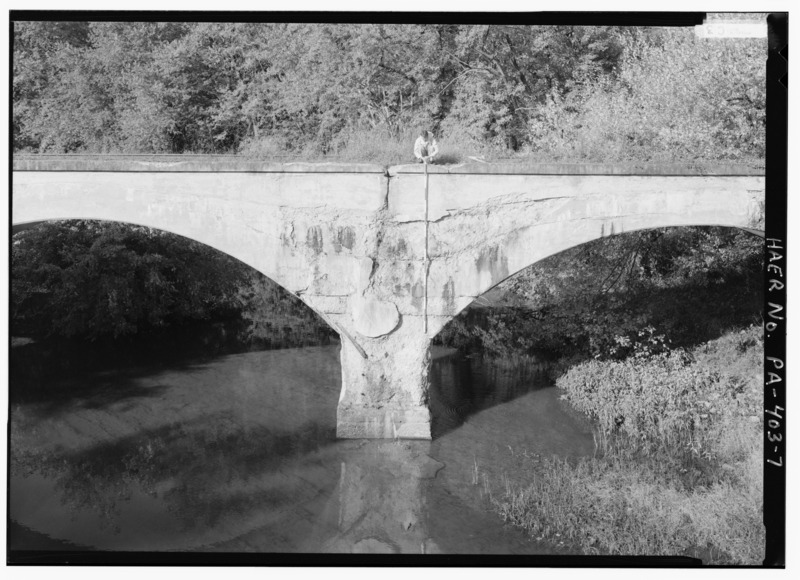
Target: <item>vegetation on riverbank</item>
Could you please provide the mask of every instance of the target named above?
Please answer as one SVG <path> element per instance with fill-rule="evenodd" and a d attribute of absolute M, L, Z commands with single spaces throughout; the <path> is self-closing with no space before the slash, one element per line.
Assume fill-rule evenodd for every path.
<path fill-rule="evenodd" d="M 700 557 L 708 564 L 760 564 L 763 558 L 764 532 L 762 521 L 762 443 L 763 425 L 760 410 L 763 345 L 760 327 L 734 332 L 689 351 L 667 350 L 657 354 L 648 353 L 648 343 L 640 343 L 632 356 L 622 360 L 590 360 L 573 367 L 556 381 L 566 400 L 595 420 L 598 455 L 572 462 L 555 457 L 541 459 L 527 484 L 510 484 L 493 493 L 494 507 L 507 521 L 527 529 L 533 537 L 574 543 L 586 554 L 685 555 Z"/>
<path fill-rule="evenodd" d="M 585 554 L 690 555 L 712 564 L 760 564 L 763 557 L 762 497 L 763 419 L 761 415 L 763 340 L 759 317 L 763 310 L 763 240 L 724 228 L 679 228 L 614 236 L 552 256 L 500 285 L 493 295 L 502 308 L 473 305 L 449 324 L 438 337 L 442 344 L 493 357 L 524 357 L 534 354 L 551 358 L 550 374 L 568 404 L 593 422 L 597 453 L 591 458 L 528 457 L 526 449 L 510 449 L 517 463 L 511 473 L 495 473 L 489 465 L 472 479 L 481 482 L 493 508 L 509 522 L 528 530 L 534 538 L 573 545 Z"/>
<path fill-rule="evenodd" d="M 335 333 L 318 316 L 297 298 L 252 268 L 217 250 L 174 234 L 135 225 L 87 220 L 71 220 L 39 224 L 14 235 L 11 251 L 11 333 L 39 340 L 70 339 L 93 342 L 142 336 L 153 338 L 199 322 L 211 324 L 225 322 L 238 329 L 242 341 L 262 346 L 318 344 Z"/>
<path fill-rule="evenodd" d="M 42 223 L 13 235 L 11 250 L 10 325 L 13 349 L 10 364 L 13 380 L 9 386 L 14 399 L 38 400 L 65 395 L 51 391 L 52 378 L 77 376 L 87 372 L 112 369 L 135 369 L 251 350 L 326 345 L 337 340 L 336 332 L 301 300 L 250 267 L 214 249 L 173 234 L 135 225 L 84 220 Z M 72 385 L 69 390 L 75 396 L 81 396 L 80 385 Z"/>
<path fill-rule="evenodd" d="M 731 328 L 741 328 L 760 322 L 759 315 L 763 308 L 763 240 L 747 233 L 727 228 L 694 227 L 661 229 L 630 233 L 603 238 L 548 257 L 503 282 L 492 293 L 494 298 L 487 304 L 479 300 L 450 322 L 435 339 L 438 344 L 497 357 L 532 355 L 563 360 L 553 373 L 581 360 L 612 353 L 619 359 L 631 353 L 631 346 L 645 328 L 652 327 L 652 334 L 665 336 L 669 346 L 687 348 L 718 337 Z"/>

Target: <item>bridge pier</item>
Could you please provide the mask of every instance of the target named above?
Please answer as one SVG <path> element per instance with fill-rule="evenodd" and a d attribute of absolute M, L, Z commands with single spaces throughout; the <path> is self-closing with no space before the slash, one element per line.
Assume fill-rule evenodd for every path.
<path fill-rule="evenodd" d="M 428 406 L 428 376 L 430 357 L 429 349 L 430 340 L 423 331 L 421 317 L 407 316 L 395 331 L 387 335 L 375 338 L 361 336 L 351 339 L 343 338 L 341 351 L 342 387 L 337 413 L 337 438 L 384 438 L 431 439 L 431 421 Z"/>

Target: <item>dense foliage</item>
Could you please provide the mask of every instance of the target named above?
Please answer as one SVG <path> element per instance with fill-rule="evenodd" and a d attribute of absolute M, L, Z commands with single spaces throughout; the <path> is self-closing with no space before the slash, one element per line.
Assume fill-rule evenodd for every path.
<path fill-rule="evenodd" d="M 719 423 L 742 418 L 757 417 L 762 393 L 754 371 L 761 366 L 757 349 L 751 348 L 761 344 L 756 327 L 732 339 L 731 357 L 748 354 L 752 368 L 732 379 L 729 369 L 717 369 L 698 364 L 689 351 L 667 348 L 663 338 L 642 331 L 643 340 L 634 344 L 634 354 L 621 360 L 589 360 L 572 367 L 558 379 L 557 384 L 564 392 L 564 398 L 594 421 L 604 437 L 623 435 L 631 440 L 635 448 L 645 453 L 654 453 L 664 449 L 680 449 L 705 458 L 711 457 L 714 451 Z M 618 337 L 619 342 L 628 342 L 627 337 Z"/>
<path fill-rule="evenodd" d="M 248 266 L 214 249 L 170 233 L 134 225 L 84 220 L 46 223 L 24 230 L 14 236 L 11 250 L 11 311 L 12 333 L 39 338 L 76 338 L 89 340 L 147 334 L 157 330 L 175 328 L 200 320 L 244 320 L 243 339 L 268 345 L 288 342 L 294 344 L 317 343 L 333 332 L 316 315 L 296 298 Z"/>
<path fill-rule="evenodd" d="M 529 267 L 501 284 L 494 292 L 501 307 L 485 308 L 477 302 L 448 324 L 437 337 L 438 343 L 500 357 L 511 353 L 622 359 L 632 353 L 631 344 L 635 343 L 644 329 L 650 326 L 656 335 L 665 335 L 670 345 L 688 347 L 717 337 L 730 328 L 746 326 L 758 322 L 758 313 L 763 311 L 763 240 L 741 231 L 714 227 L 660 229 L 629 233 L 600 239 L 557 254 Z"/>
<path fill-rule="evenodd" d="M 237 294 L 238 313 L 244 324 L 239 340 L 257 347 L 268 348 L 281 348 L 289 346 L 311 346 L 328 343 L 338 337 L 337 333 L 320 316 L 297 297 L 268 278 L 247 267 L 247 283 L 239 287 Z"/>
<path fill-rule="evenodd" d="M 653 355 L 651 345 L 664 342 L 649 334 L 626 360 L 587 361 L 572 368 L 557 381 L 568 401 L 596 421 L 597 456 L 572 464 L 557 458 L 547 458 L 527 483 L 508 487 L 495 504 L 505 519 L 523 527 L 536 537 L 561 538 L 577 544 L 585 553 L 692 555 L 712 564 L 760 564 L 763 558 L 764 534 L 761 509 L 763 493 L 762 464 L 763 413 L 762 408 L 763 337 L 759 326 L 726 335 L 689 351 L 662 350 Z"/>
<path fill-rule="evenodd" d="M 437 129 L 452 161 L 466 154 L 517 155 L 576 161 L 763 159 L 764 146 L 765 45 L 762 40 L 701 40 L 691 30 L 623 27 L 334 24 L 291 24 L 14 22 L 13 124 L 14 148 L 23 152 L 238 152 L 261 156 L 289 154 L 306 158 L 325 154 L 388 162 L 406 160 L 414 132 L 422 125 Z"/>
<path fill-rule="evenodd" d="M 164 232 L 127 224 L 86 221 L 46 223 L 20 232 L 13 237 L 11 260 L 12 285 L 11 296 L 11 319 L 20 331 L 37 336 L 61 335 L 95 339 L 103 335 L 119 336 L 192 319 L 205 319 L 228 312 L 235 306 L 234 297 L 237 288 L 245 281 L 243 269 L 232 259 L 203 245 Z"/>
<path fill-rule="evenodd" d="M 665 34 L 656 37 L 639 35 L 628 40 L 619 63 L 617 77 L 607 77 L 564 94 L 553 93 L 532 125 L 534 148 L 546 156 L 571 159 L 607 159 L 639 161 L 657 161 L 719 159 L 763 160 L 764 145 L 765 101 L 764 79 L 765 65 L 763 48 L 758 42 L 727 39 L 711 43 L 697 40 L 686 34 Z"/>

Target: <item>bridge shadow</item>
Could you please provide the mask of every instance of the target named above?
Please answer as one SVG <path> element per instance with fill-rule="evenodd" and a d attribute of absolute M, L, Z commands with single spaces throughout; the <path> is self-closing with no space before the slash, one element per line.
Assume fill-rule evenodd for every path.
<path fill-rule="evenodd" d="M 335 424 L 304 423 L 291 430 L 259 425 L 244 426 L 224 415 L 211 413 L 182 420 L 125 436 L 108 436 L 78 450 L 64 450 L 57 447 L 17 449 L 12 455 L 11 476 L 17 477 L 37 474 L 51 482 L 57 512 L 52 517 L 66 519 L 92 514 L 101 527 L 117 531 L 121 525 L 148 528 L 147 520 L 137 523 L 135 514 L 124 512 L 124 505 L 157 501 L 158 513 L 149 515 L 168 522 L 177 519 L 178 531 L 198 530 L 194 535 L 203 536 L 214 526 L 235 527 L 235 522 L 259 511 L 281 512 L 299 501 L 306 501 L 334 485 L 338 477 L 338 462 L 321 469 L 308 456 L 335 442 Z M 16 486 L 17 502 L 29 492 Z M 142 492 L 152 500 L 137 496 Z"/>
<path fill-rule="evenodd" d="M 74 341 L 51 341 L 42 343 L 34 342 L 13 348 L 9 358 L 10 375 L 9 388 L 9 400 L 12 405 L 27 405 L 41 419 L 48 419 L 69 407 L 102 410 L 123 402 L 146 398 L 159 398 L 170 386 L 158 383 L 157 376 L 163 372 L 195 372 L 203 369 L 217 354 L 200 355 L 192 350 L 171 349 L 146 341 L 121 345 L 110 343 L 99 345 Z"/>
<path fill-rule="evenodd" d="M 547 374 L 548 362 L 535 357 L 491 358 L 474 353 L 470 355 L 454 350 L 434 347 L 430 376 L 430 402 L 432 438 L 436 439 L 461 426 L 469 417 L 482 411 L 513 400 L 533 391 L 554 386 L 552 380 Z"/>
<path fill-rule="evenodd" d="M 11 403 L 37 405 L 45 417 L 69 405 L 79 404 L 83 407 L 101 409 L 129 399 L 160 396 L 165 387 L 154 384 L 143 386 L 139 382 L 165 372 L 198 372 L 220 357 L 258 351 L 268 351 L 333 343 L 327 335 L 315 341 L 304 335 L 300 337 L 283 337 L 242 339 L 243 320 L 235 320 L 189 324 L 179 329 L 95 342 L 73 339 L 50 339 L 37 341 L 13 336 L 9 359 L 10 380 L 9 391 Z"/>

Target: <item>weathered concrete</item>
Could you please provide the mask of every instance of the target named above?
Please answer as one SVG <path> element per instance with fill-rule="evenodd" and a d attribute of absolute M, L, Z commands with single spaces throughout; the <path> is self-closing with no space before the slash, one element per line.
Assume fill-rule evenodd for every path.
<path fill-rule="evenodd" d="M 430 438 L 427 394 L 430 339 L 451 319 L 476 298 L 506 278 L 549 255 L 604 236 L 648 228 L 691 225 L 714 225 L 758 229 L 764 206 L 764 177 L 739 167 L 701 171 L 672 166 L 664 168 L 598 165 L 584 166 L 547 165 L 542 167 L 477 165 L 428 168 L 427 247 L 430 262 L 425 262 L 426 235 L 425 174 L 420 165 L 384 167 L 364 164 L 276 164 L 238 158 L 214 156 L 35 156 L 14 158 L 12 223 L 23 224 L 52 219 L 98 219 L 135 223 L 176 233 L 212 246 L 252 266 L 298 296 L 342 335 L 342 389 L 337 416 L 340 437 Z"/>

